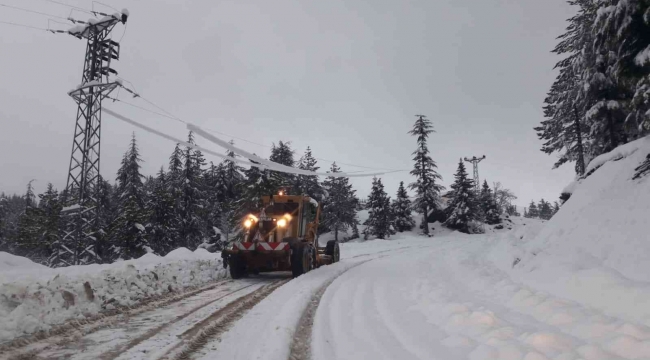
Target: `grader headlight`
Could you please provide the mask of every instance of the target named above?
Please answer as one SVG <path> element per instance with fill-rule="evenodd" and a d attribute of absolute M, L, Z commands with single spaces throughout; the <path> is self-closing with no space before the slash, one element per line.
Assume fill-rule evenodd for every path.
<path fill-rule="evenodd" d="M 249 219 L 248 219 L 244 222 L 244 226 L 247 228 L 250 228 L 252 225 L 252 221 Z"/>
<path fill-rule="evenodd" d="M 287 220 L 285 219 L 281 219 L 277 220 L 277 226 L 281 228 L 285 227 L 287 224 Z"/>

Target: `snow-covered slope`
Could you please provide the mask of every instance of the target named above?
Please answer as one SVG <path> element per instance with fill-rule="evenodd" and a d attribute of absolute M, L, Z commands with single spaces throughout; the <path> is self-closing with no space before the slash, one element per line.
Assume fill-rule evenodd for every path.
<path fill-rule="evenodd" d="M 180 248 L 171 252 L 165 257 L 159 257 L 153 254 L 147 254 L 139 259 L 119 262 L 107 265 L 90 265 L 53 269 L 34 263 L 27 259 L 0 252 L 0 343 L 20 335 L 48 329 L 71 319 L 81 319 L 98 314 L 104 309 L 110 309 L 118 305 L 133 305 L 149 297 L 178 291 L 193 286 L 199 286 L 226 276 L 226 271 L 222 268 L 220 254 L 213 254 L 202 248 L 192 252 L 184 248 Z"/>
<path fill-rule="evenodd" d="M 513 275 L 535 283 L 537 287 L 550 292 L 600 309 L 614 315 L 650 324 L 650 228 L 648 222 L 650 214 L 650 176 L 633 181 L 634 171 L 650 152 L 650 136 L 622 146 L 593 160 L 588 167 L 592 174 L 568 187 L 572 195 L 555 216 L 544 226 L 536 237 L 525 245 L 522 258 L 515 268 Z"/>

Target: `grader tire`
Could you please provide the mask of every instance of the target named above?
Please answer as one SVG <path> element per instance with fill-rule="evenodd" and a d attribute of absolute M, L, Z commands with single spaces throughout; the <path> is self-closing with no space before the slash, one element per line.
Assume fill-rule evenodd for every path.
<path fill-rule="evenodd" d="M 332 263 L 337 263 L 340 259 L 340 250 L 338 241 L 333 240 L 329 241 L 328 240 L 326 247 L 325 254 L 331 256 L 332 259 Z"/>
<path fill-rule="evenodd" d="M 245 264 L 241 258 L 241 257 L 237 255 L 232 255 L 229 259 L 230 274 L 232 279 L 239 279 L 245 276 L 246 276 L 246 269 Z"/>
<path fill-rule="evenodd" d="M 291 257 L 291 262 L 292 274 L 294 278 L 295 278 L 310 271 L 312 267 L 313 263 L 313 252 L 311 248 L 308 244 L 302 243 L 298 243 L 294 245 Z"/>

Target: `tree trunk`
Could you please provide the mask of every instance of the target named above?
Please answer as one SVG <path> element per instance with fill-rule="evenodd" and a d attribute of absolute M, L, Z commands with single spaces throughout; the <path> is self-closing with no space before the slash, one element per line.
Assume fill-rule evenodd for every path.
<path fill-rule="evenodd" d="M 424 232 L 425 235 L 429 235 L 428 220 L 428 208 L 425 204 L 424 208 L 423 223 L 424 224 L 422 224 Z"/>
<path fill-rule="evenodd" d="M 575 121 L 575 128 L 577 140 L 577 145 L 578 157 L 576 167 L 576 171 L 580 176 L 584 175 L 585 170 L 586 166 L 584 158 L 584 149 L 582 140 L 582 136 L 580 124 L 580 118 L 576 107 L 574 105 Z"/>

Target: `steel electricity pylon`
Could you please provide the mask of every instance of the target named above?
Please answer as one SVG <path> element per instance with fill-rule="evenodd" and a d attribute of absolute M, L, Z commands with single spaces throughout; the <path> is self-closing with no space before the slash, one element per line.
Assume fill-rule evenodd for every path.
<path fill-rule="evenodd" d="M 473 164 L 473 175 L 474 179 L 475 189 L 477 193 L 480 191 L 480 181 L 479 179 L 478 164 L 487 157 L 484 154 L 481 158 L 477 158 L 476 156 L 470 159 L 466 157 L 464 159 L 465 161 Z"/>
<path fill-rule="evenodd" d="M 97 220 L 100 209 L 97 195 L 100 176 L 101 112 L 103 99 L 120 85 L 121 81 L 111 81 L 109 77 L 118 73 L 111 68 L 111 61 L 119 59 L 120 44 L 110 39 L 110 33 L 118 23 L 127 23 L 128 11 L 124 10 L 113 15 L 93 12 L 97 15 L 102 15 L 102 19 L 92 19 L 87 22 L 73 20 L 77 25 L 67 31 L 52 31 L 59 33 L 66 33 L 87 41 L 83 72 L 81 84 L 68 93 L 77 103 L 77 113 L 66 189 L 64 193 L 65 207 L 63 211 L 64 226 L 61 240 L 53 246 L 53 254 L 50 263 L 54 266 L 76 265 L 101 261 L 101 255 L 94 249 L 98 238 Z"/>

